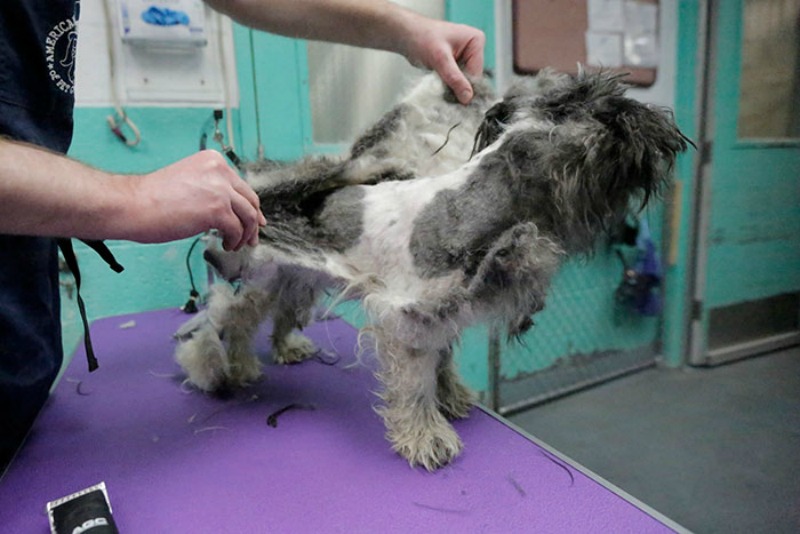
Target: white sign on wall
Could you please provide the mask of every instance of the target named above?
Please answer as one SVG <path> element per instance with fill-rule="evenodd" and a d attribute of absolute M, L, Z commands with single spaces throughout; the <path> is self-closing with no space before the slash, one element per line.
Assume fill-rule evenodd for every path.
<path fill-rule="evenodd" d="M 625 66 L 647 68 L 656 68 L 659 64 L 658 35 L 658 8 L 656 4 L 641 2 L 634 0 L 587 0 L 588 24 L 586 39 L 587 63 L 594 66 L 613 67 Z"/>

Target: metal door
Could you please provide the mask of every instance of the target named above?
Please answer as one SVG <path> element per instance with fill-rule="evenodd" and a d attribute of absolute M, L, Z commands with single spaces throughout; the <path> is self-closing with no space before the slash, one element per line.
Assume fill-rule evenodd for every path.
<path fill-rule="evenodd" d="M 694 296 L 689 360 L 693 364 L 712 365 L 800 342 L 798 323 L 800 315 L 800 0 L 713 0 L 708 3 L 708 30 L 703 137 L 699 170 L 700 198 L 696 226 Z"/>

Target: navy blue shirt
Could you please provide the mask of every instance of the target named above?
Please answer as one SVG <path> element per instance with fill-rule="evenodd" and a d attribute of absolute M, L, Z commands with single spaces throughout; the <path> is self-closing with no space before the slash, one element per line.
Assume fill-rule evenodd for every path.
<path fill-rule="evenodd" d="M 62 362 L 62 356 L 57 247 L 54 238 L 0 235 L 0 470 L 26 433 L 32 421 L 45 401 Z M 3 137 L 35 144 L 65 154 L 72 139 L 74 96 L 74 67 L 77 37 L 76 27 L 80 0 L 0 0 L 0 133 Z"/>

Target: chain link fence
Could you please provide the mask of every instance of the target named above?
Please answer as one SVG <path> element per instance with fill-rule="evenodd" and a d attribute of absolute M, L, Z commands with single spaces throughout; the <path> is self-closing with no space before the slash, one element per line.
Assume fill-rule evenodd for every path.
<path fill-rule="evenodd" d="M 558 274 L 548 294 L 547 307 L 534 317 L 535 326 L 518 342 L 504 340 L 504 334 L 491 333 L 489 344 L 489 388 L 487 404 L 501 414 L 509 414 L 564 395 L 655 364 L 658 352 L 659 317 L 645 315 L 620 300 L 620 287 L 624 285 L 625 268 L 617 252 L 609 247 L 588 260 L 568 262 Z M 631 256 L 630 249 L 624 255 Z"/>

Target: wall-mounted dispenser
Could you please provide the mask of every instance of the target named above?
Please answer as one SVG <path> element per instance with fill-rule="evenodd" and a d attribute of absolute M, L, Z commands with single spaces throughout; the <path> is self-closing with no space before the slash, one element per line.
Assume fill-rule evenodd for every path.
<path fill-rule="evenodd" d="M 118 8 L 119 31 L 122 42 L 131 45 L 164 48 L 189 48 L 206 46 L 208 42 L 206 27 L 204 3 L 200 0 L 119 0 Z"/>

